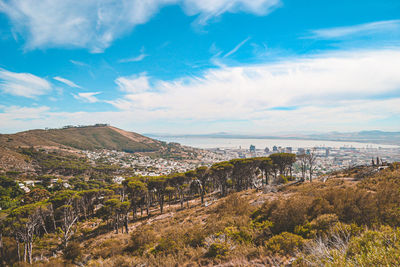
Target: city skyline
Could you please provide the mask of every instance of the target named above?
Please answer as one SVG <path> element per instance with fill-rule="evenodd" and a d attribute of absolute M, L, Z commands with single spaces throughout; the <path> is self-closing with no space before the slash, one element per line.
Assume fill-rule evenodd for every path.
<path fill-rule="evenodd" d="M 18 0 L 0 1 L 0 133 L 9 133 L 36 128 L 107 123 L 123 129 L 142 133 L 203 134 L 218 132 L 264 134 L 283 132 L 347 132 L 369 130 L 400 131 L 400 3 L 396 1 L 337 1 L 328 4 L 313 0 L 306 3 L 285 0 L 229 1 L 160 0 L 111 2 L 107 1 L 29 2 Z"/>

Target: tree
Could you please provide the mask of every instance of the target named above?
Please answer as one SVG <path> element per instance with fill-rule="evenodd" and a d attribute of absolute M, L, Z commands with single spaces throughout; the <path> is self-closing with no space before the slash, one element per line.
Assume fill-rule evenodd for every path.
<path fill-rule="evenodd" d="M 133 212 L 133 217 L 134 219 L 137 212 L 137 207 L 141 204 L 147 193 L 147 185 L 137 177 L 131 177 L 126 179 L 123 183 L 123 184 L 126 188 L 130 201 L 130 205 Z"/>
<path fill-rule="evenodd" d="M 308 155 L 307 155 L 303 153 L 303 154 L 298 155 L 297 157 L 300 164 L 300 168 L 302 173 L 302 179 L 304 182 L 306 174 L 306 173 L 308 166 Z"/>
<path fill-rule="evenodd" d="M 309 169 L 309 174 L 310 182 L 312 182 L 312 178 L 313 172 L 315 168 L 315 164 L 317 159 L 317 155 L 315 149 L 313 149 L 313 150 L 306 154 L 307 158 L 307 161 Z"/>
<path fill-rule="evenodd" d="M 153 191 L 155 192 L 157 199 L 158 203 L 159 203 L 161 215 L 163 213 L 164 199 L 165 194 L 165 190 L 167 186 L 167 183 L 168 177 L 164 176 L 157 176 L 155 177 L 150 177 L 149 181 L 148 179 L 148 184 Z"/>
<path fill-rule="evenodd" d="M 258 161 L 258 166 L 261 171 L 265 176 L 265 184 L 268 184 L 269 182 L 269 173 L 271 172 L 273 165 L 271 158 L 267 157 L 261 157 L 257 159 Z"/>
<path fill-rule="evenodd" d="M 205 166 L 201 166 L 203 167 L 199 167 L 195 170 L 195 174 L 196 180 L 199 185 L 200 190 L 201 202 L 203 205 L 204 201 L 204 197 L 206 192 L 206 188 L 207 182 L 209 178 L 209 171 L 207 167 Z"/>
<path fill-rule="evenodd" d="M 113 226 L 114 230 L 117 235 L 119 231 L 119 227 L 122 221 L 122 223 L 126 230 L 126 233 L 128 233 L 128 220 L 127 218 L 129 210 L 130 203 L 127 201 L 122 202 L 120 199 L 116 198 L 111 198 L 113 199 L 110 199 L 105 202 L 103 207 L 99 210 L 99 214 L 104 218 L 105 218 L 109 225 Z M 122 231 L 123 233 L 123 229 L 122 227 Z"/>
<path fill-rule="evenodd" d="M 296 160 L 296 155 L 291 153 L 274 153 L 276 154 L 271 154 L 270 157 L 274 165 L 275 165 L 278 167 L 280 175 L 287 176 L 288 174 L 287 172 L 289 171 L 291 177 L 292 167 L 293 164 Z"/>
<path fill-rule="evenodd" d="M 32 257 L 33 243 L 35 238 L 38 234 L 40 227 L 43 226 L 43 214 L 50 214 L 43 211 L 48 209 L 49 204 L 45 202 L 37 202 L 39 203 L 30 204 L 19 207 L 12 210 L 9 216 L 9 222 L 15 238 L 17 244 L 19 254 L 19 244 L 21 240 L 24 244 L 24 254 L 23 258 L 25 262 L 32 263 Z"/>
<path fill-rule="evenodd" d="M 20 196 L 24 193 L 22 189 L 20 189 L 17 183 L 12 179 L 5 176 L 0 176 L 0 208 L 2 209 L 6 209 L 17 206 L 19 201 L 19 196 Z"/>
<path fill-rule="evenodd" d="M 180 202 L 181 208 L 183 208 L 184 200 L 184 193 L 188 186 L 187 181 L 187 180 L 192 178 L 194 174 L 193 171 L 190 171 L 183 174 L 184 173 L 175 173 L 170 175 L 169 180 L 173 187 L 175 187 L 178 193 Z"/>
<path fill-rule="evenodd" d="M 251 184 L 254 177 L 255 177 L 255 173 L 258 161 L 253 159 L 234 159 L 229 161 L 229 163 L 233 165 L 232 174 L 232 176 L 234 180 L 233 182 L 236 190 L 239 191 L 246 189 L 248 189 Z"/>
<path fill-rule="evenodd" d="M 6 227 L 6 221 L 8 214 L 5 213 L 0 211 L 0 260 L 0 265 L 4 265 L 5 267 L 5 262 L 3 262 L 4 257 L 5 258 L 4 254 L 3 241 L 3 233 Z"/>
<path fill-rule="evenodd" d="M 59 192 L 50 200 L 53 204 L 55 211 L 55 215 L 56 221 L 60 226 L 62 237 L 62 242 L 65 248 L 68 244 L 68 242 L 75 232 L 75 227 L 77 222 L 79 218 L 79 211 L 78 207 L 81 199 L 81 196 L 77 194 L 77 192 L 70 190 L 65 190 Z"/>
<path fill-rule="evenodd" d="M 41 201 L 46 200 L 50 197 L 51 194 L 45 189 L 36 188 L 25 194 L 23 198 L 24 203 L 29 204 L 29 203 L 33 203 Z"/>
<path fill-rule="evenodd" d="M 210 170 L 217 183 L 218 183 L 221 189 L 221 194 L 222 196 L 226 196 L 227 186 L 227 180 L 228 178 L 232 173 L 234 166 L 228 162 L 221 162 L 215 164 L 211 166 Z"/>

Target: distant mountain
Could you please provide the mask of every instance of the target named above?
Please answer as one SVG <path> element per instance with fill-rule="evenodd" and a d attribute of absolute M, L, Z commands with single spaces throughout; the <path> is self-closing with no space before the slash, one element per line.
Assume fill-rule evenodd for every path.
<path fill-rule="evenodd" d="M 384 144 L 393 144 L 400 145 L 400 132 L 388 132 L 376 130 L 366 131 L 354 132 L 344 133 L 334 132 L 323 134 L 309 135 L 310 138 L 322 140 L 343 141 L 367 142 L 373 143 Z"/>
<path fill-rule="evenodd" d="M 146 134 L 146 136 L 157 138 L 158 137 L 163 137 L 196 138 L 222 138 L 245 139 L 280 139 L 303 140 L 314 140 L 337 141 L 361 142 L 366 143 L 389 144 L 400 145 L 400 132 L 387 132 L 376 130 L 371 131 L 350 132 L 346 133 L 334 132 L 318 134 L 307 134 L 273 135 L 230 134 L 225 132 L 221 133 L 202 134 L 194 135 L 186 134 L 188 135 L 166 135 Z"/>
<path fill-rule="evenodd" d="M 11 149 L 13 148 L 31 146 L 38 147 L 69 148 L 83 150 L 89 150 L 104 149 L 131 152 L 151 152 L 158 151 L 167 145 L 163 142 L 152 139 L 133 132 L 126 131 L 110 126 L 85 126 L 81 127 L 68 127 L 61 129 L 37 130 L 33 130 L 12 134 L 0 134 L 0 146 Z"/>

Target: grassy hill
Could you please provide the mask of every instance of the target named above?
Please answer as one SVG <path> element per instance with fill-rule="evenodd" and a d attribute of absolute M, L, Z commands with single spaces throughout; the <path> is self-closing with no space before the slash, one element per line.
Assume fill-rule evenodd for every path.
<path fill-rule="evenodd" d="M 161 142 L 132 132 L 128 132 L 111 126 L 89 126 L 85 127 L 74 127 L 62 129 L 38 130 L 33 130 L 12 134 L 8 134 L 0 135 L 0 145 L 9 148 L 14 148 L 28 146 L 67 148 L 71 148 L 83 150 L 105 149 L 129 152 L 150 152 L 157 151 L 165 145 Z"/>

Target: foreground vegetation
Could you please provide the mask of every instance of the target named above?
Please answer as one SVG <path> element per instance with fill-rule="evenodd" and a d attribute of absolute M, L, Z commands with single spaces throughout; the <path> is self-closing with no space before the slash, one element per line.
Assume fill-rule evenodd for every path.
<path fill-rule="evenodd" d="M 350 182 L 343 179 L 330 179 L 325 183 L 318 181 L 283 187 L 277 193 L 264 193 L 260 191 L 262 184 L 284 183 L 290 179 L 291 167 L 295 159 L 291 154 L 277 154 L 272 157 L 236 160 L 216 164 L 209 168 L 202 167 L 188 173 L 157 177 L 129 177 L 120 185 L 101 181 L 76 179 L 71 182 L 73 188 L 67 190 L 62 187 L 39 188 L 23 194 L 10 178 L 1 177 L 2 202 L 9 207 L 0 214 L 2 239 L 1 254 L 2 263 L 10 265 L 24 261 L 46 266 L 82 264 L 90 266 L 175 266 L 228 264 L 228 266 L 246 266 L 291 264 L 301 266 L 391 266 L 400 264 L 400 233 L 398 227 L 400 223 L 400 165 L 395 163 L 384 170 L 359 182 Z"/>

